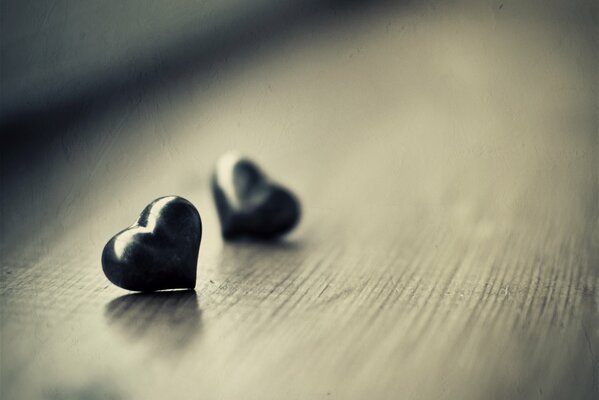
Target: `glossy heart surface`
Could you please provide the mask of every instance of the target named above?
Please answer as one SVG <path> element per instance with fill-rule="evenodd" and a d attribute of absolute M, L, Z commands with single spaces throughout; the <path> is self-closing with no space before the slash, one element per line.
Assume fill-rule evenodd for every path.
<path fill-rule="evenodd" d="M 156 199 L 144 209 L 135 223 L 131 226 L 112 237 L 105 246 L 102 255 L 102 264 L 105 275 L 113 283 L 122 288 L 135 291 L 151 291 L 182 288 L 194 288 L 196 283 L 197 261 L 202 232 L 202 226 L 199 211 L 188 201 L 178 196 L 170 196 Z"/>
<path fill-rule="evenodd" d="M 270 239 L 287 233 L 295 227 L 299 221 L 301 212 L 299 201 L 289 190 L 270 180 L 254 162 L 236 153 L 227 153 L 218 160 L 212 179 L 212 190 L 220 221 L 222 234 L 225 239 L 232 239 L 243 236 L 266 239 Z"/>

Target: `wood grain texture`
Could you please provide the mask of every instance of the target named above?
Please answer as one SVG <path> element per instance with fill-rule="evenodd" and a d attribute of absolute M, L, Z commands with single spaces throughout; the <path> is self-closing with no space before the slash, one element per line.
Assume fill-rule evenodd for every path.
<path fill-rule="evenodd" d="M 427 2 L 423 5 L 387 5 L 339 16 L 327 23 L 288 28 L 277 43 L 261 47 L 240 59 L 215 60 L 219 67 L 157 90 L 135 92 L 124 106 L 75 122 L 56 135 L 35 162 L 3 163 L 1 327 L 1 398 L 151 399 L 158 398 L 205 399 L 594 399 L 599 397 L 599 203 L 597 123 L 597 16 L 575 5 L 527 3 L 484 4 Z M 169 193 L 180 195 L 197 205 L 204 223 L 196 292 L 132 294 L 110 285 L 101 272 L 100 255 L 106 239 L 132 222 L 147 203 Z M 216 158 L 230 148 L 253 155 L 272 176 L 292 188 L 302 200 L 304 215 L 299 228 L 282 242 L 222 242 L 209 188 L 210 171 Z"/>

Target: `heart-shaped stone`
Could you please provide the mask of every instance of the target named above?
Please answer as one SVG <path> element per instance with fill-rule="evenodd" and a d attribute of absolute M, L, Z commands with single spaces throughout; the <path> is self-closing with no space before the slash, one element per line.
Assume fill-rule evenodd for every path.
<path fill-rule="evenodd" d="M 150 291 L 181 288 L 194 288 L 196 283 L 197 262 L 202 230 L 201 218 L 197 210 L 189 201 L 176 196 L 158 198 L 147 206 L 133 225 L 112 237 L 105 246 L 102 255 L 102 264 L 105 275 L 113 283 L 122 288 L 135 291 Z"/>
<path fill-rule="evenodd" d="M 298 200 L 290 191 L 271 181 L 267 177 L 254 162 L 236 153 L 227 153 L 218 160 L 212 179 L 212 189 L 221 225 L 222 236 L 226 239 L 232 239 L 243 236 L 268 239 L 283 235 L 295 227 L 299 221 L 300 215 L 300 205 Z"/>

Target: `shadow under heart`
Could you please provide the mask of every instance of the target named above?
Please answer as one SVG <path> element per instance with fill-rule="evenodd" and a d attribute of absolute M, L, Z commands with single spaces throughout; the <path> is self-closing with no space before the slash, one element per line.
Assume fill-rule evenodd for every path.
<path fill-rule="evenodd" d="M 108 325 L 120 332 L 129 340 L 133 342 L 143 342 L 159 351 L 167 354 L 185 349 L 194 339 L 198 337 L 202 329 L 201 314 L 196 292 L 191 290 L 183 291 L 169 291 L 146 293 L 132 293 L 114 299 L 105 306 L 105 317 Z"/>

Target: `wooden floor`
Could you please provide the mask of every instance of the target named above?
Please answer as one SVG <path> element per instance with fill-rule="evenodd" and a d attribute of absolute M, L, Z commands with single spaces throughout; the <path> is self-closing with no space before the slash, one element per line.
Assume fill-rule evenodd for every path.
<path fill-rule="evenodd" d="M 597 7 L 536 2 L 490 2 L 466 8 L 466 2 L 380 5 L 280 29 L 275 41 L 254 43 L 242 56 L 229 55 L 180 79 L 171 76 L 159 86 L 130 93 L 116 105 L 93 110 L 48 134 L 38 127 L 43 149 L 3 150 L 0 398 L 10 399 L 599 399 L 599 208 L 597 102 Z M 110 284 L 101 272 L 100 255 L 105 242 L 116 232 L 132 223 L 148 202 L 167 194 L 181 195 L 197 205 L 204 224 L 196 291 L 132 294 Z M 222 242 L 208 181 L 216 157 L 233 148 L 254 157 L 272 176 L 294 190 L 302 201 L 303 219 L 297 230 L 279 243 Z"/>

